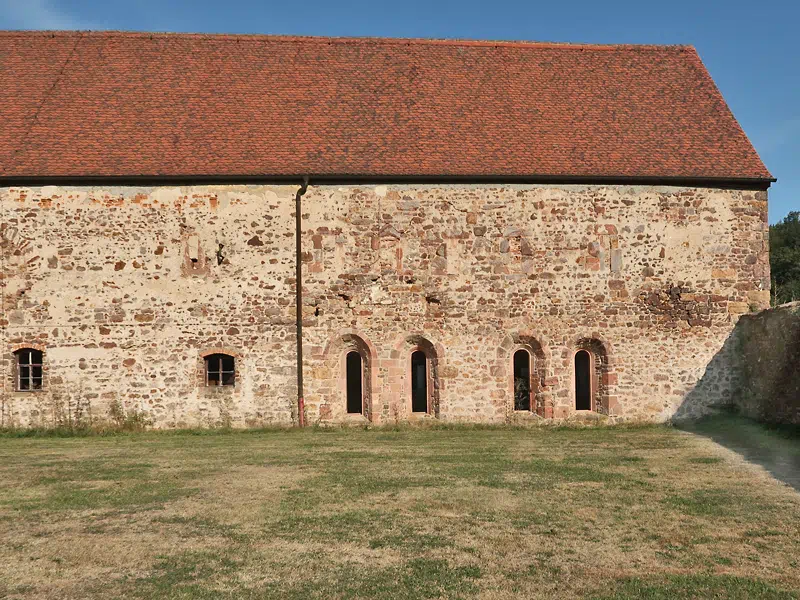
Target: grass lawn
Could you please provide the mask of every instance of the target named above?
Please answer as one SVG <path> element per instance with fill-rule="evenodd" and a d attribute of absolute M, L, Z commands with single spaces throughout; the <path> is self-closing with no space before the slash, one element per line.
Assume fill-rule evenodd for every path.
<path fill-rule="evenodd" d="M 0 438 L 0 598 L 157 598 L 161 599 L 508 598 L 800 598 L 800 493 L 706 437 L 665 427 L 557 429 L 321 430 L 193 434 L 155 433 L 69 438 Z"/>

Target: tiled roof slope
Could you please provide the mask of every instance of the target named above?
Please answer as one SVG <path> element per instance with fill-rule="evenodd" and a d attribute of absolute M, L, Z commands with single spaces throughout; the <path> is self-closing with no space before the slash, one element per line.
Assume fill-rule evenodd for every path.
<path fill-rule="evenodd" d="M 503 177 L 605 177 L 769 179 L 770 175 L 736 121 L 692 46 L 602 46 L 532 43 L 93 32 L 0 32 L 0 177 L 270 176 Z"/>

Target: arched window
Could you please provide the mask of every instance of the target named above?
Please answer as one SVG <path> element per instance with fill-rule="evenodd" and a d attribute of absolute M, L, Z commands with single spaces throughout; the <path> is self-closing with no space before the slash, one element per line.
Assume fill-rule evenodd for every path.
<path fill-rule="evenodd" d="M 514 411 L 531 411 L 531 358 L 529 351 L 524 349 L 520 349 L 515 352 L 513 359 L 514 379 Z"/>
<path fill-rule="evenodd" d="M 574 358 L 574 372 L 575 410 L 593 411 L 602 414 L 609 414 L 609 357 L 604 343 L 597 339 L 588 337 L 577 340 Z"/>
<path fill-rule="evenodd" d="M 335 394 L 335 398 L 326 401 L 324 392 L 320 412 L 320 418 L 338 418 L 343 413 L 347 415 L 360 415 L 368 422 L 373 420 L 373 372 L 377 361 L 375 349 L 365 338 L 352 330 L 344 330 L 332 338 L 324 351 L 323 356 L 328 357 L 331 373 L 337 373 L 336 380 L 326 389 Z M 329 409 L 324 404 L 328 404 L 333 407 Z M 333 414 L 328 410 L 334 410 Z"/>
<path fill-rule="evenodd" d="M 513 332 L 506 336 L 498 348 L 497 356 L 502 366 L 503 381 L 506 410 L 512 413 L 522 413 L 527 412 L 541 417 L 552 416 L 552 397 L 546 386 L 547 373 L 546 356 L 542 344 L 532 334 Z"/>
<path fill-rule="evenodd" d="M 235 386 L 235 361 L 234 357 L 226 354 L 212 354 L 205 357 L 206 386 Z"/>
<path fill-rule="evenodd" d="M 361 354 L 356 351 L 349 351 L 346 356 L 346 380 L 347 402 L 347 412 L 353 414 L 363 414 L 363 363 Z"/>
<path fill-rule="evenodd" d="M 575 355 L 575 406 L 576 410 L 592 410 L 592 391 L 593 386 L 592 377 L 592 357 L 588 351 L 584 350 L 579 350 Z"/>
<path fill-rule="evenodd" d="M 16 391 L 28 391 L 41 390 L 43 387 L 43 352 L 39 350 L 30 348 L 23 348 L 14 352 L 16 363 Z"/>
<path fill-rule="evenodd" d="M 428 378 L 428 359 L 425 353 L 420 350 L 412 352 L 411 359 L 411 383 L 412 405 L 412 412 L 417 413 L 429 413 Z"/>

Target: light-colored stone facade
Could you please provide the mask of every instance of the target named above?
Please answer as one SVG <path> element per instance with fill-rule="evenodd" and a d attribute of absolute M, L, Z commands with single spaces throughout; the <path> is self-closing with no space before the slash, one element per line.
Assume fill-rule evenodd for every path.
<path fill-rule="evenodd" d="M 701 377 L 743 313 L 769 305 L 767 192 L 729 189 L 603 185 L 457 185 L 315 186 L 313 181 L 303 200 L 304 355 L 306 422 L 389 422 L 423 419 L 498 423 L 574 416 L 574 353 L 582 347 L 595 359 L 594 410 L 619 419 L 665 420 L 672 416 Z M 1 426 L 46 426 L 69 418 L 106 418 L 112 404 L 147 413 L 158 427 L 227 424 L 249 426 L 296 423 L 294 186 L 196 186 L 182 187 L 45 187 L 0 189 L 2 216 L 2 309 L 3 376 Z M 533 354 L 534 411 L 514 412 L 512 355 L 520 347 Z M 44 386 L 40 392 L 15 392 L 15 350 L 28 347 L 44 351 Z M 355 349 L 364 358 L 364 415 L 345 414 L 344 356 Z M 418 348 L 429 357 L 430 414 L 411 414 L 410 354 Z M 205 387 L 203 356 L 218 351 L 236 356 L 236 386 Z"/>

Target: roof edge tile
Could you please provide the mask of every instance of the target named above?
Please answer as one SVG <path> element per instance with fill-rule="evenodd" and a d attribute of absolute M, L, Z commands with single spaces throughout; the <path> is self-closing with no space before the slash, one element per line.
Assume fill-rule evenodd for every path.
<path fill-rule="evenodd" d="M 525 40 L 508 40 L 457 38 L 417 38 L 365 36 L 328 36 L 234 33 L 174 32 L 155 32 L 112 30 L 0 30 L 0 36 L 19 37 L 39 36 L 46 37 L 68 37 L 82 35 L 86 37 L 126 37 L 144 39 L 167 38 L 183 38 L 192 39 L 254 41 L 313 43 L 325 42 L 343 44 L 418 45 L 443 45 L 488 47 L 499 46 L 505 47 L 548 48 L 582 50 L 672 50 L 679 51 L 694 50 L 694 46 L 678 44 L 642 44 L 624 43 L 616 44 Z"/>

